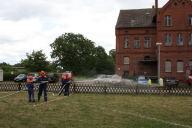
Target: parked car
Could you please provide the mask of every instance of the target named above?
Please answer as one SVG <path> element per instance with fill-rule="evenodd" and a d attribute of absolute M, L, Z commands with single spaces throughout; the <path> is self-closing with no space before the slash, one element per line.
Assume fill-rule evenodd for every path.
<path fill-rule="evenodd" d="M 59 79 L 58 75 L 57 75 L 54 73 L 50 73 L 46 75 L 48 79 L 48 82 L 52 82 L 55 83 L 60 80 Z"/>
<path fill-rule="evenodd" d="M 95 79 L 94 78 L 94 82 L 97 84 L 102 83 L 109 83 L 110 79 L 112 76 L 113 75 L 100 75 Z"/>
<path fill-rule="evenodd" d="M 37 82 L 37 80 L 39 76 L 39 74 L 37 73 L 29 73 L 27 76 L 27 82 L 29 80 L 28 77 L 31 76 L 33 77 L 32 81 L 35 82 Z"/>
<path fill-rule="evenodd" d="M 16 77 L 14 79 L 15 82 L 26 82 L 27 80 L 27 75 L 25 74 L 21 74 Z"/>
<path fill-rule="evenodd" d="M 124 79 L 121 77 L 123 76 L 113 75 L 110 80 L 109 83 L 110 87 L 112 85 L 124 85 L 125 83 Z"/>
<path fill-rule="evenodd" d="M 136 80 L 137 83 L 136 84 L 137 87 L 148 87 L 148 83 L 149 79 L 148 77 L 144 75 L 141 75 L 137 77 Z"/>
<path fill-rule="evenodd" d="M 163 78 L 163 83 L 165 87 L 172 85 L 176 85 L 176 88 L 178 86 L 179 82 L 174 76 L 167 76 Z"/>

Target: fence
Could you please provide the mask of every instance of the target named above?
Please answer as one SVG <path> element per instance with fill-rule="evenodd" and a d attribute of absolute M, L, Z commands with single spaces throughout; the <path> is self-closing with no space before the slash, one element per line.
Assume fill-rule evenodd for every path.
<path fill-rule="evenodd" d="M 161 95 L 159 94 L 163 93 L 163 95 L 192 95 L 192 87 L 157 87 L 147 88 L 132 86 L 110 86 L 106 84 L 99 84 L 101 85 L 95 84 L 83 84 L 75 83 L 70 85 L 70 92 L 79 93 L 95 93 L 114 94 L 146 94 Z M 27 88 L 26 83 L 0 83 L 0 91 L 12 91 L 27 90 Z M 61 85 L 62 84 L 52 84 L 48 83 L 47 86 L 47 91 L 50 92 L 59 92 Z M 35 86 L 33 90 L 38 91 L 39 86 Z"/>

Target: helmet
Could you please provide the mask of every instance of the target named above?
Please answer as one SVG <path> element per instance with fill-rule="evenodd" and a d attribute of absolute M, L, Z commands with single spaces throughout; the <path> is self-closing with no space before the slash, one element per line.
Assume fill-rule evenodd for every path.
<path fill-rule="evenodd" d="M 31 79 L 34 77 L 30 76 L 27 78 Z"/>
<path fill-rule="evenodd" d="M 65 75 L 68 76 L 67 72 Z"/>
<path fill-rule="evenodd" d="M 40 71 L 42 72 L 40 73 L 44 75 L 46 73 L 44 71 Z"/>

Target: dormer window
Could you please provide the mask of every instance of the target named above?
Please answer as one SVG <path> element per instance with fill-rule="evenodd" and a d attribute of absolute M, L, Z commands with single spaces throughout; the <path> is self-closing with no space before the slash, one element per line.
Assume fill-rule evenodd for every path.
<path fill-rule="evenodd" d="M 188 16 L 189 25 L 192 25 L 192 14 Z"/>
<path fill-rule="evenodd" d="M 172 16 L 169 15 L 165 16 L 165 26 L 171 26 L 171 17 Z"/>

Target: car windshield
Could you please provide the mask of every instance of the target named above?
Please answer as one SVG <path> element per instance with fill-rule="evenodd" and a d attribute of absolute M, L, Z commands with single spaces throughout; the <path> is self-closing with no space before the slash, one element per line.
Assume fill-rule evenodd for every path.
<path fill-rule="evenodd" d="M 111 75 L 107 75 L 106 78 L 111 78 L 113 76 Z"/>
<path fill-rule="evenodd" d="M 100 75 L 96 78 L 101 78 L 105 75 Z"/>
<path fill-rule="evenodd" d="M 35 74 L 30 74 L 27 76 L 33 76 L 34 78 Z"/>
<path fill-rule="evenodd" d="M 114 75 L 113 77 L 112 75 L 112 79 L 121 79 L 121 76 Z"/>
<path fill-rule="evenodd" d="M 148 80 L 148 77 L 144 76 L 141 76 L 137 79 L 140 80 Z"/>
<path fill-rule="evenodd" d="M 16 77 L 24 77 L 26 75 L 23 74 L 21 74 Z"/>

